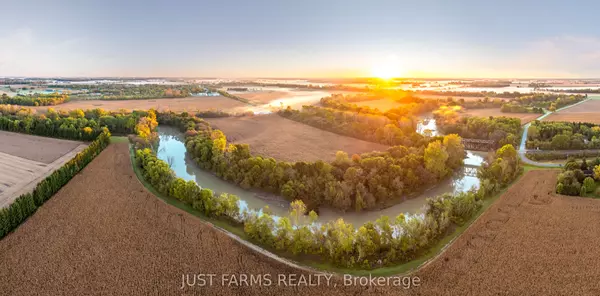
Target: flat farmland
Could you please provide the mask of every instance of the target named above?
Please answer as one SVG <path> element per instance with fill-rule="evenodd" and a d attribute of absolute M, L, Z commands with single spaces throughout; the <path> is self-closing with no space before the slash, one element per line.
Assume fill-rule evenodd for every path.
<path fill-rule="evenodd" d="M 205 118 L 215 128 L 222 130 L 230 142 L 250 144 L 252 154 L 270 157 L 280 160 L 295 161 L 333 160 L 337 151 L 346 151 L 349 155 L 359 154 L 376 150 L 385 151 L 388 146 L 364 141 L 340 135 L 326 131 L 281 117 L 275 114 L 257 116 L 220 118 Z"/>
<path fill-rule="evenodd" d="M 597 255 L 600 251 L 600 200 L 585 198 L 561 196 L 554 193 L 558 170 L 538 170 L 528 172 L 502 196 L 438 258 L 417 272 L 423 283 L 416 294 L 427 295 L 600 295 L 600 283 L 594 279 L 600 278 L 600 259 Z"/>
<path fill-rule="evenodd" d="M 294 268 L 254 251 L 188 213 L 166 204 L 147 191 L 137 179 L 132 169 L 127 143 L 111 145 L 15 231 L 0 241 L 0 258 L 4 266 L 0 270 L 0 290 L 9 295 L 110 294 L 133 295 L 355 295 L 599 295 L 600 285 L 596 280 L 600 275 L 600 223 L 597 218 L 600 213 L 600 200 L 560 196 L 553 194 L 557 170 L 530 171 L 503 195 L 469 228 L 437 258 L 412 275 L 420 278 L 420 286 L 410 289 L 400 287 L 348 285 L 337 275 L 329 285 L 291 287 L 278 284 L 245 286 L 221 285 L 221 277 L 228 274 L 268 274 L 275 279 L 280 275 L 308 276 L 308 272 Z M 213 272 L 216 276 L 215 284 L 203 287 L 182 285 L 182 275 Z"/>
<path fill-rule="evenodd" d="M 69 110 L 80 109 L 85 110 L 90 109 L 101 108 L 108 111 L 117 111 L 121 109 L 134 110 L 147 110 L 153 108 L 160 111 L 164 111 L 168 110 L 176 112 L 192 111 L 220 110 L 225 111 L 234 108 L 248 106 L 242 102 L 221 96 L 214 97 L 193 97 L 165 99 L 131 100 L 74 100 L 60 105 L 52 106 L 55 110 Z M 34 109 L 45 111 L 49 107 L 34 107 Z"/>
<path fill-rule="evenodd" d="M 345 287 L 340 279 L 316 287 L 302 286 L 292 287 L 277 283 L 278 275 L 309 276 L 306 272 L 288 266 L 254 251 L 186 212 L 164 203 L 145 189 L 133 171 L 127 143 L 112 144 L 16 230 L 0 241 L 0 279 L 0 294 L 8 295 L 229 295 L 355 295 L 360 292 L 367 292 L 368 287 L 352 286 Z M 221 284 L 222 275 L 241 275 L 269 275 L 274 283 L 270 284 L 243 286 Z M 188 287 L 181 284 L 183 274 L 192 276 L 199 273 L 216 274 L 213 285 Z M 397 289 L 388 289 L 389 295 L 397 295 Z"/>
<path fill-rule="evenodd" d="M 246 92 L 238 93 L 234 94 L 238 96 L 249 100 L 256 103 L 263 104 L 267 104 L 274 100 L 283 99 L 288 97 L 293 96 L 293 93 L 285 91 L 280 91 L 271 90 L 267 91 Z"/>
<path fill-rule="evenodd" d="M 404 105 L 404 104 L 388 99 L 381 99 L 377 100 L 353 102 L 351 103 L 361 106 L 367 106 L 371 108 L 376 108 L 383 112 L 387 111 L 387 110 L 399 107 Z"/>
<path fill-rule="evenodd" d="M 483 109 L 469 109 L 464 111 L 466 112 L 460 113 L 464 116 L 471 116 L 486 117 L 491 116 L 498 117 L 502 116 L 514 118 L 518 118 L 521 120 L 521 124 L 525 124 L 529 122 L 534 120 L 543 114 L 529 113 L 507 113 L 501 112 L 499 108 L 485 108 Z"/>
<path fill-rule="evenodd" d="M 585 102 L 575 106 L 552 114 L 544 118 L 543 121 L 554 121 L 577 122 L 588 122 L 598 124 L 600 124 L 600 99 L 592 99 Z"/>
<path fill-rule="evenodd" d="M 0 131 L 0 208 L 10 205 L 12 201 L 22 194 L 29 192 L 43 179 L 76 155 L 80 151 L 84 149 L 87 145 L 83 143 L 79 142 L 26 135 Z"/>

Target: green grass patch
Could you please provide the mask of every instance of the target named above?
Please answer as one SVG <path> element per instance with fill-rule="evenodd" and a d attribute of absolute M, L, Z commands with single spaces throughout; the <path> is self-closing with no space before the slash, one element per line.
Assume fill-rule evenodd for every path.
<path fill-rule="evenodd" d="M 110 139 L 111 143 L 127 143 L 129 141 L 127 137 L 123 136 L 111 136 Z"/>

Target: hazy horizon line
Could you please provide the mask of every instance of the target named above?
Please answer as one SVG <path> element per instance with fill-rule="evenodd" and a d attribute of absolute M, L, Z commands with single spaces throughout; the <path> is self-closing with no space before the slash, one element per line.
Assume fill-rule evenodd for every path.
<path fill-rule="evenodd" d="M 117 79 L 218 79 L 241 80 L 259 79 L 274 80 L 346 80 L 359 79 L 388 80 L 600 80 L 600 77 L 581 77 L 577 78 L 561 77 L 442 77 L 396 77 L 385 79 L 379 77 L 367 76 L 339 77 L 334 76 L 324 77 L 317 76 L 313 77 L 266 77 L 262 76 L 246 77 L 229 77 L 207 76 L 25 76 L 21 75 L 17 76 L 6 76 L 2 75 L 0 79 L 110 79 L 108 78 Z"/>

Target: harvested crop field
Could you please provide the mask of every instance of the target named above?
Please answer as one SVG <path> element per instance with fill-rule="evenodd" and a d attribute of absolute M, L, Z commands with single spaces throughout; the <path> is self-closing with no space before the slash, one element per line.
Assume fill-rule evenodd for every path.
<path fill-rule="evenodd" d="M 288 161 L 302 161 L 333 160 L 337 151 L 344 151 L 351 155 L 374 151 L 385 151 L 389 146 L 364 141 L 340 135 L 287 119 L 275 114 L 256 116 L 220 118 L 205 118 L 215 128 L 222 130 L 229 140 L 235 143 L 242 143 L 249 144 L 253 154 L 265 156 Z"/>
<path fill-rule="evenodd" d="M 29 135 L 0 131 L 0 208 L 10 205 L 14 199 L 20 195 L 31 191 L 35 186 L 39 182 L 73 157 L 87 146 L 81 142 L 41 137 Z"/>
<path fill-rule="evenodd" d="M 467 110 L 463 113 L 460 113 L 466 116 L 471 116 L 486 117 L 491 116 L 498 117 L 502 116 L 514 118 L 518 118 L 521 120 L 521 124 L 525 124 L 534 120 L 543 114 L 529 113 L 509 113 L 501 112 L 499 108 L 485 108 L 483 109 L 471 109 Z"/>
<path fill-rule="evenodd" d="M 389 99 L 381 99 L 377 100 L 365 101 L 354 102 L 352 103 L 361 106 L 367 106 L 371 108 L 376 108 L 383 112 L 384 112 L 390 109 L 399 107 L 405 105 Z"/>
<path fill-rule="evenodd" d="M 554 195 L 554 188 L 559 170 L 537 170 L 529 172 L 514 185 L 468 229 L 439 258 L 423 268 L 417 273 L 423 283 L 417 292 L 426 295 L 600 295 L 600 284 L 596 279 L 600 277 L 600 219 L 600 200 Z"/>
<path fill-rule="evenodd" d="M 121 109 L 134 110 L 147 110 L 153 108 L 160 111 L 170 110 L 175 112 L 192 111 L 220 110 L 224 111 L 238 107 L 248 106 L 240 101 L 221 96 L 212 97 L 208 96 L 200 96 L 198 97 L 177 98 L 167 99 L 129 100 L 75 100 L 62 104 L 51 107 L 57 110 L 69 110 L 80 109 L 84 110 L 97 108 L 101 108 L 108 111 L 117 111 Z M 40 111 L 45 111 L 49 107 L 32 107 Z"/>
<path fill-rule="evenodd" d="M 73 149 L 82 144 L 81 142 L 59 139 L 36 136 L 31 135 L 0 131 L 0 152 L 39 162 L 49 164 Z"/>
<path fill-rule="evenodd" d="M 235 95 L 249 100 L 255 103 L 262 104 L 266 104 L 274 100 L 281 99 L 288 97 L 293 96 L 293 94 L 289 92 L 283 91 L 255 91 L 257 92 L 252 92 L 234 93 Z"/>
<path fill-rule="evenodd" d="M 277 282 L 278 274 L 293 275 L 307 274 L 251 250 L 188 213 L 166 204 L 147 191 L 136 178 L 131 165 L 127 143 L 120 143 L 111 145 L 15 231 L 0 241 L 0 279 L 0 291 L 5 295 L 178 295 L 186 294 L 213 295 L 347 295 L 366 290 L 362 287 L 344 287 L 338 279 L 339 287 L 287 287 Z M 241 275 L 270 275 L 273 281 L 272 285 L 244 287 L 221 285 L 223 275 Z M 216 274 L 214 285 L 205 287 L 182 287 L 182 274 L 196 275 L 201 273 Z"/>
<path fill-rule="evenodd" d="M 106 294 L 131 295 L 175 295 L 188 294 L 211 295 L 508 295 L 598 295 L 600 291 L 599 277 L 600 225 L 597 218 L 600 213 L 600 200 L 555 196 L 553 192 L 557 170 L 531 171 L 509 190 L 437 259 L 413 275 L 420 278 L 420 286 L 406 290 L 401 287 L 373 287 L 345 284 L 341 278 L 333 278 L 330 285 L 287 287 L 277 282 L 278 274 L 304 276 L 308 274 L 253 251 L 187 213 L 164 203 L 145 190 L 133 172 L 126 142 L 110 146 L 20 227 L 0 242 L 0 259 L 3 263 L 0 273 L 0 290 L 9 295 Z M 272 285 L 244 287 L 221 285 L 223 275 L 268 274 L 274 279 Z M 182 287 L 182 274 L 216 273 L 214 285 L 205 287 Z"/>
<path fill-rule="evenodd" d="M 553 121 L 576 122 L 587 122 L 596 124 L 600 124 L 600 117 L 598 112 L 600 109 L 600 99 L 592 99 L 578 105 L 574 106 L 552 114 L 543 119 L 543 121 Z"/>

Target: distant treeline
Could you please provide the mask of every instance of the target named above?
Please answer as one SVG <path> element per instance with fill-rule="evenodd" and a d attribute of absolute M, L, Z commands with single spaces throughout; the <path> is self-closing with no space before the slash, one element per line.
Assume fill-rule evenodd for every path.
<path fill-rule="evenodd" d="M 277 113 L 284 117 L 316 127 L 321 129 L 367 141 L 393 146 L 397 145 L 410 146 L 421 146 L 427 142 L 424 137 L 416 132 L 416 126 L 419 119 L 411 115 L 407 115 L 398 119 L 392 120 L 385 116 L 373 114 L 339 110 L 314 106 L 303 106 L 301 110 L 294 110 L 289 107 L 285 110 L 281 110 Z"/>
<path fill-rule="evenodd" d="M 83 85 L 68 85 L 69 90 L 86 90 L 86 93 L 80 94 L 73 94 L 72 98 L 83 99 L 120 100 L 147 99 L 170 98 L 177 98 L 188 97 L 195 93 L 203 93 L 208 91 L 205 88 L 198 85 L 173 85 L 151 84 L 138 85 L 124 84 L 105 84 Z M 63 85 L 49 85 L 49 87 L 66 87 Z"/>
<path fill-rule="evenodd" d="M 0 97 L 0 104 L 7 104 L 27 106 L 48 106 L 61 104 L 69 101 L 69 96 L 65 94 L 57 94 L 44 94 L 29 96 L 20 96 L 20 95 L 12 97 L 7 96 L 7 94 L 3 94 Z"/>

